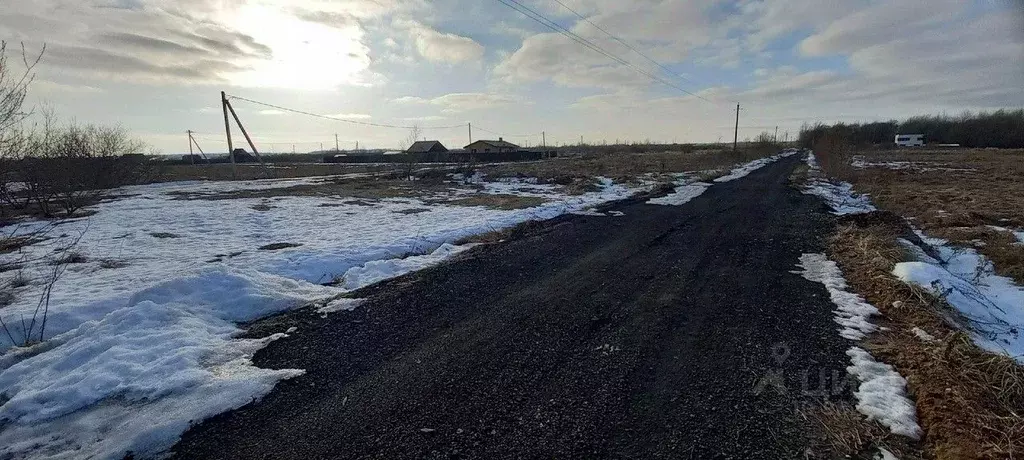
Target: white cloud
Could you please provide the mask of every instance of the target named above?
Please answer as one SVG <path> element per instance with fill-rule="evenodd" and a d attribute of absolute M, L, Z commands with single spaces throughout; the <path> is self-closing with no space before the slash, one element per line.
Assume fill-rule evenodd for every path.
<path fill-rule="evenodd" d="M 429 99 L 412 96 L 400 97 L 392 100 L 396 103 L 408 105 L 427 105 L 440 107 L 443 113 L 454 113 L 496 108 L 514 105 L 527 105 L 531 103 L 515 96 L 484 93 L 452 93 Z"/>
<path fill-rule="evenodd" d="M 417 52 L 428 61 L 449 64 L 458 64 L 470 61 L 478 61 L 484 55 L 484 47 L 470 38 L 451 33 L 440 32 L 419 22 L 413 21 L 398 21 L 396 24 L 407 29 L 415 44 Z"/>
<path fill-rule="evenodd" d="M 334 118 L 346 119 L 359 120 L 364 120 L 373 118 L 371 115 L 362 113 L 341 113 L 337 114 L 331 114 L 327 116 Z"/>

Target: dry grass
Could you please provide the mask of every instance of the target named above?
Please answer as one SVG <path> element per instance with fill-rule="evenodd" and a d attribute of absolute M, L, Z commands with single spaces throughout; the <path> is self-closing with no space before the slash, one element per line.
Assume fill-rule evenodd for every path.
<path fill-rule="evenodd" d="M 912 446 L 908 439 L 894 434 L 876 422 L 870 422 L 854 407 L 847 403 L 826 402 L 820 405 L 799 409 L 798 412 L 808 426 L 811 436 L 811 458 L 874 458 L 880 446 L 885 448 L 902 460 L 913 460 L 921 458 L 920 452 Z"/>
<path fill-rule="evenodd" d="M 258 164 L 247 163 L 237 165 L 237 180 L 249 180 L 270 178 L 275 179 L 309 177 L 336 175 L 354 173 L 375 173 L 384 171 L 397 170 L 398 165 L 391 165 L 312 163 L 281 163 L 269 164 L 266 170 Z M 163 174 L 157 179 L 161 182 L 201 180 L 232 180 L 231 164 L 201 164 L 197 165 L 167 165 Z"/>
<path fill-rule="evenodd" d="M 903 170 L 883 167 L 852 168 L 844 178 L 855 185 L 858 191 L 868 193 L 879 207 L 912 219 L 914 225 L 931 235 L 947 239 L 958 245 L 973 247 L 993 261 L 997 272 L 1024 284 L 1024 245 L 1019 244 L 1011 233 L 995 230 L 990 225 L 1024 230 L 1024 150 L 951 150 L 939 151 L 917 150 L 855 152 L 869 163 L 892 162 L 910 162 Z"/>
<path fill-rule="evenodd" d="M 618 182 L 628 183 L 636 181 L 638 177 L 649 175 L 655 176 L 690 171 L 715 170 L 778 153 L 777 149 L 761 150 L 750 147 L 736 152 L 728 150 L 717 151 L 638 153 L 618 153 L 586 155 L 525 163 L 483 166 L 479 169 L 490 177 L 536 177 L 543 182 L 564 184 L 575 179 L 582 178 L 589 181 L 596 176 L 610 177 Z"/>
<path fill-rule="evenodd" d="M 880 359 L 895 366 L 908 380 L 910 393 L 915 400 L 922 427 L 925 432 L 925 454 L 940 459 L 996 459 L 1019 458 L 1024 455 L 1024 369 L 1009 357 L 990 354 L 980 349 L 958 329 L 949 324 L 953 311 L 940 300 L 905 284 L 890 274 L 893 266 L 906 257 L 895 237 L 908 235 L 909 227 L 897 224 L 898 220 L 873 217 L 883 213 L 849 219 L 832 238 L 829 245 L 829 256 L 840 265 L 851 287 L 880 309 L 884 317 L 882 323 L 887 329 L 874 335 L 867 347 Z M 911 332 L 917 326 L 936 338 L 934 342 L 926 342 Z"/>

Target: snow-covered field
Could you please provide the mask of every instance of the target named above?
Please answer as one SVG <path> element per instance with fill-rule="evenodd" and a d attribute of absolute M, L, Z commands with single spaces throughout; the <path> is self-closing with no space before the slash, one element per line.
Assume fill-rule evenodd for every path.
<path fill-rule="evenodd" d="M 121 188 L 123 197 L 95 206 L 96 214 L 59 225 L 57 233 L 83 236 L 75 249 L 86 261 L 70 265 L 51 291 L 44 342 L 28 348 L 14 348 L 4 332 L 0 337 L 0 414 L 0 458 L 121 458 L 128 450 L 144 458 L 168 449 L 190 423 L 243 405 L 268 393 L 279 380 L 300 375 L 302 370 L 265 370 L 251 366 L 252 354 L 282 334 L 260 340 L 239 340 L 237 324 L 300 306 L 319 303 L 324 314 L 356 305 L 335 299 L 345 292 L 440 262 L 465 248 L 451 245 L 461 238 L 513 226 L 526 220 L 546 219 L 630 196 L 638 191 L 600 179 L 600 190 L 578 196 L 564 195 L 559 187 L 519 181 L 482 182 L 483 191 L 455 187 L 448 196 L 411 199 L 354 200 L 343 197 L 284 196 L 266 199 L 178 200 L 173 193 L 208 194 L 314 184 L 326 178 L 263 181 L 177 183 Z M 33 259 L 20 273 L 30 284 L 16 289 L 14 303 L 0 310 L 17 342 L 23 341 L 20 318 L 33 316 L 51 266 L 42 263 L 53 245 L 39 244 L 0 257 L 0 262 Z M 508 211 L 452 205 L 443 201 L 476 193 L 542 197 L 550 201 L 535 208 Z M 278 242 L 297 246 L 276 250 L 257 249 Z M 336 279 L 339 286 L 321 286 Z"/>

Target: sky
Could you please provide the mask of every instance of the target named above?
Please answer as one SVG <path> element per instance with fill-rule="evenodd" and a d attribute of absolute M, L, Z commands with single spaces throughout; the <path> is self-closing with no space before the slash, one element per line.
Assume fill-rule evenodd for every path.
<path fill-rule="evenodd" d="M 341 149 L 405 147 L 416 125 L 422 139 L 440 140 L 451 149 L 467 145 L 472 122 L 474 140 L 501 137 L 521 145 L 632 142 L 732 142 L 736 104 L 741 105 L 739 138 L 752 138 L 764 130 L 794 137 L 803 123 L 882 120 L 926 113 L 956 113 L 1024 107 L 1024 0 L 290 0 L 5 0 L 0 18 L 0 39 L 25 45 L 30 54 L 46 48 L 28 99 L 31 107 L 48 107 L 65 121 L 123 125 L 161 154 L 187 153 L 189 129 L 206 152 L 226 152 L 219 92 L 276 106 L 356 122 L 398 126 L 391 128 L 317 118 L 233 98 L 233 105 L 261 152 L 303 152 L 340 145 Z M 580 37 L 576 41 L 509 7 L 518 3 Z"/>

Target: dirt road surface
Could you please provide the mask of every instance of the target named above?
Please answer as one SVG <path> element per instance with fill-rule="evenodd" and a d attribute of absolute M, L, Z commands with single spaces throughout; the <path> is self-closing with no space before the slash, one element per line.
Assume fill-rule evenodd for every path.
<path fill-rule="evenodd" d="M 788 176 L 801 159 L 795 156 L 768 166 L 743 179 L 717 185 L 684 206 L 653 206 L 640 201 L 619 202 L 608 208 L 625 214 L 620 217 L 569 216 L 548 222 L 526 234 L 503 243 L 478 247 L 456 261 L 369 288 L 360 293 L 369 300 L 356 310 L 323 316 L 306 309 L 255 323 L 251 334 L 262 335 L 296 326 L 299 331 L 259 352 L 254 361 L 261 367 L 306 369 L 306 375 L 284 382 L 261 401 L 206 421 L 190 430 L 173 450 L 178 458 L 786 458 L 801 457 L 808 444 L 806 426 L 796 409 L 821 397 L 848 399 L 849 388 L 844 390 L 847 344 L 838 334 L 825 287 L 792 273 L 801 253 L 820 252 L 831 221 L 820 202 L 788 186 Z"/>

